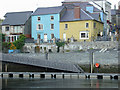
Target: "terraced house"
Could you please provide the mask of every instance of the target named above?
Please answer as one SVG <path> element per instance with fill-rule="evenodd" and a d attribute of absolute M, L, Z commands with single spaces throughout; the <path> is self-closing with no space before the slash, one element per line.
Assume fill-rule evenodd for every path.
<path fill-rule="evenodd" d="M 6 35 L 5 37 L 5 41 L 8 42 L 13 42 L 17 40 L 21 34 L 24 34 L 27 38 L 31 38 L 31 14 L 34 12 L 30 11 L 25 11 L 27 12 L 18 12 L 6 13 L 4 17 L 5 17 L 5 19 L 2 23 L 2 33 Z"/>
<path fill-rule="evenodd" d="M 91 5 L 92 4 L 86 3 L 63 3 L 63 7 L 64 5 L 67 9 L 66 12 L 62 18 L 61 17 L 60 28 L 60 39 L 64 40 L 65 41 L 70 40 L 68 39 L 72 38 L 76 41 L 89 41 L 98 40 L 96 39 L 100 36 L 102 36 L 103 30 L 103 22 L 101 20 L 100 13 L 98 13 L 99 10 Z"/>
<path fill-rule="evenodd" d="M 60 37 L 60 21 L 62 16 L 63 16 L 66 9 L 65 10 L 64 6 L 57 6 L 59 7 L 54 7 L 42 8 L 38 8 L 32 15 L 32 39 L 33 37 L 36 42 L 37 40 L 37 43 L 44 42 L 49 42 L 53 40 L 54 38 L 59 39 Z"/>

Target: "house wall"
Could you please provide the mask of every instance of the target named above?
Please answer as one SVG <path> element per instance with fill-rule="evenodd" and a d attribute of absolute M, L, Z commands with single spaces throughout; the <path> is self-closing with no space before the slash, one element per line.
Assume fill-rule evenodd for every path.
<path fill-rule="evenodd" d="M 24 33 L 27 38 L 31 38 L 31 17 L 30 17 L 25 24 L 25 26 Z"/>
<path fill-rule="evenodd" d="M 50 14 L 48 15 L 44 15 L 32 16 L 32 33 L 31 31 L 32 35 L 32 38 L 34 38 L 34 40 L 37 40 L 37 34 L 40 34 L 41 35 L 41 39 L 44 39 L 44 34 L 47 34 L 47 39 L 50 40 L 51 38 L 51 34 L 55 34 L 53 35 L 57 38 L 60 38 L 59 26 L 60 16 L 59 14 Z M 43 24 L 43 30 L 37 30 L 37 24 Z M 51 30 L 51 24 L 54 24 L 54 30 Z M 54 20 L 52 22 L 51 20 L 51 16 L 54 16 Z M 38 22 L 38 17 L 41 17 L 41 20 L 39 21 Z"/>
<path fill-rule="evenodd" d="M 60 39 L 64 40 L 63 39 L 63 35 L 65 32 L 66 36 L 66 39 L 73 37 L 72 36 L 76 39 L 78 40 L 76 41 L 84 41 L 84 40 L 88 41 L 92 41 L 92 37 L 95 38 L 97 38 L 97 34 L 100 32 L 103 32 L 103 24 L 95 21 L 89 20 L 87 21 L 80 21 L 66 22 L 60 22 Z M 89 39 L 80 39 L 80 32 L 82 31 L 88 31 L 89 33 Z M 86 23 L 89 23 L 89 28 L 87 28 L 85 27 Z M 94 30 L 93 24 L 94 26 L 94 21 L 96 23 L 96 27 Z M 68 24 L 68 29 L 65 29 L 65 24 Z"/>

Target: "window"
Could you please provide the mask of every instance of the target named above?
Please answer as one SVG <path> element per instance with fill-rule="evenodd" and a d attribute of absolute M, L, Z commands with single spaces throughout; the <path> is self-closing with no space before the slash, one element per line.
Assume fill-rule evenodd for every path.
<path fill-rule="evenodd" d="M 38 24 L 37 26 L 37 30 L 43 30 L 43 24 Z"/>
<path fill-rule="evenodd" d="M 89 39 L 89 32 L 87 31 L 84 31 L 80 32 L 80 39 Z"/>
<path fill-rule="evenodd" d="M 54 16 L 51 16 L 51 20 L 54 20 Z"/>
<path fill-rule="evenodd" d="M 54 34 L 51 34 L 51 39 L 55 38 L 54 37 Z"/>
<path fill-rule="evenodd" d="M 55 29 L 54 28 L 54 24 L 51 24 L 51 30 Z"/>
<path fill-rule="evenodd" d="M 86 28 L 89 28 L 89 23 L 86 23 Z"/>
<path fill-rule="evenodd" d="M 6 27 L 5 30 L 8 31 L 9 31 L 9 27 Z"/>
<path fill-rule="evenodd" d="M 81 33 L 81 38 L 85 38 L 85 34 L 87 33 Z"/>
<path fill-rule="evenodd" d="M 65 24 L 65 29 L 68 29 L 68 24 Z"/>
<path fill-rule="evenodd" d="M 38 17 L 38 21 L 42 20 L 40 19 L 42 18 Z"/>
<path fill-rule="evenodd" d="M 94 23 L 94 28 L 96 28 L 96 23 Z"/>

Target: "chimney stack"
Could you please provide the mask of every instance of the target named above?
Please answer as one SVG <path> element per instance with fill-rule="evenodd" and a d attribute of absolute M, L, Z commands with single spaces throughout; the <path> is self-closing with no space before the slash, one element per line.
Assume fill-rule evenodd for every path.
<path fill-rule="evenodd" d="M 75 19 L 79 19 L 80 17 L 80 9 L 81 11 L 80 6 L 74 6 L 74 17 Z"/>

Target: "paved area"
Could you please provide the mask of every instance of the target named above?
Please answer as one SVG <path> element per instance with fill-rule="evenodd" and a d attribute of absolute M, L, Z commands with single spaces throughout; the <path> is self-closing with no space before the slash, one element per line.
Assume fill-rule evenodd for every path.
<path fill-rule="evenodd" d="M 90 63 L 89 56 L 89 52 L 70 52 L 66 53 L 50 53 L 48 54 L 49 60 L 47 61 L 52 61 L 66 63 L 82 64 L 88 64 Z M 103 65 L 117 65 L 118 63 L 118 53 L 120 53 L 116 50 L 111 50 L 104 52 L 100 52 L 96 51 L 94 54 L 94 63 L 99 63 Z M 25 57 L 29 57 L 34 59 L 35 57 L 35 59 L 46 60 L 45 54 L 41 53 L 36 54 L 30 53 L 20 53 L 18 54 L 12 54 L 12 55 Z"/>

